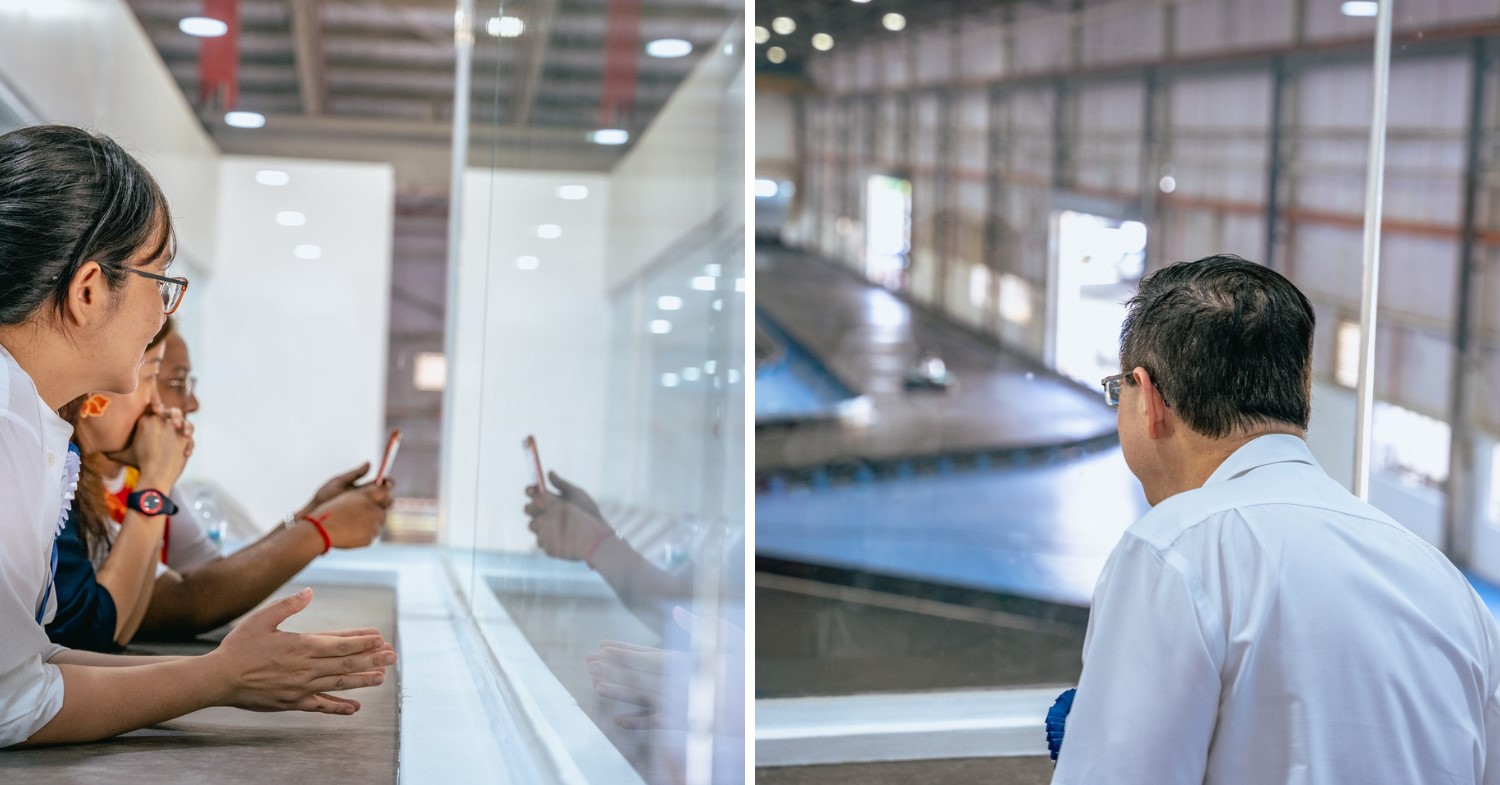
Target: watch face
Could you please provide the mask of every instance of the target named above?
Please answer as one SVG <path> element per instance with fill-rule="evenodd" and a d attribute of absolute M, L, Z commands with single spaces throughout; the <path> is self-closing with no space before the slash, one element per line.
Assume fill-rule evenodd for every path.
<path fill-rule="evenodd" d="M 163 497 L 158 493 L 149 491 L 142 494 L 140 498 L 139 503 L 142 512 L 148 515 L 154 515 L 160 512 L 163 507 Z"/>

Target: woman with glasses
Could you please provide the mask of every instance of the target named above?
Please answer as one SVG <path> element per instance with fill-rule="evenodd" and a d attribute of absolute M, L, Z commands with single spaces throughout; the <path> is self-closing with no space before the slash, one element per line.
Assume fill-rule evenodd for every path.
<path fill-rule="evenodd" d="M 50 643 L 43 628 L 56 614 L 56 538 L 71 509 L 80 460 L 68 444 L 72 429 L 56 411 L 81 395 L 101 391 L 125 394 L 135 390 L 145 349 L 181 300 L 187 282 L 166 275 L 173 253 L 173 230 L 164 194 L 148 172 L 112 140 L 67 126 L 36 126 L 0 136 L 0 747 L 95 740 L 151 725 L 211 706 L 349 714 L 359 709 L 356 701 L 330 696 L 325 691 L 379 684 L 396 655 L 373 629 L 330 634 L 291 634 L 275 628 L 311 601 L 307 590 L 272 604 L 246 618 L 213 653 L 197 657 L 124 657 L 72 650 Z M 161 495 L 143 494 L 137 501 L 145 515 L 161 511 Z"/>

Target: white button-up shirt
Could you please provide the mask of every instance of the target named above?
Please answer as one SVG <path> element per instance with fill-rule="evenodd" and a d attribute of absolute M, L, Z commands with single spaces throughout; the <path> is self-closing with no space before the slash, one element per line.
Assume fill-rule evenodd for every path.
<path fill-rule="evenodd" d="M 39 608 L 48 622 L 55 611 L 56 596 L 48 596 L 52 549 L 62 507 L 70 426 L 44 404 L 31 379 L 4 348 L 0 346 L 0 748 L 27 740 L 61 710 L 63 701 L 63 684 L 59 668 L 46 662 L 62 648 L 51 643 L 37 620 Z"/>
<path fill-rule="evenodd" d="M 1416 785 L 1500 783 L 1499 629 L 1480 598 L 1442 553 L 1327 477 L 1298 437 L 1273 434 L 1255 439 L 1230 456 L 1202 487 L 1167 499 L 1130 527 L 1112 554 L 1097 584 L 1084 650 L 1084 667 L 1062 745 L 1053 785 L 1169 785 L 1199 783 L 1234 785 Z"/>

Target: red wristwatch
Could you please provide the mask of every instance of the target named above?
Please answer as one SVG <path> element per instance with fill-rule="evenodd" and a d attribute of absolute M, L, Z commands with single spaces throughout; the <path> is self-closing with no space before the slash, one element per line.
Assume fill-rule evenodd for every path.
<path fill-rule="evenodd" d="M 174 515 L 178 512 L 178 508 L 167 495 L 158 490 L 149 488 L 138 490 L 127 497 L 126 505 L 128 509 L 136 511 L 148 516 Z"/>

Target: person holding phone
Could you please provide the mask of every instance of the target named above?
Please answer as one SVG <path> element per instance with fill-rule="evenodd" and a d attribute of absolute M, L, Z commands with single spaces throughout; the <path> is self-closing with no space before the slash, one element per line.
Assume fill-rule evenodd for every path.
<path fill-rule="evenodd" d="M 0 135 L 0 445 L 0 685 L 0 747 L 93 741 L 155 724 L 210 706 L 352 714 L 360 704 L 327 691 L 381 684 L 395 651 L 372 629 L 305 635 L 279 631 L 277 625 L 306 607 L 313 595 L 307 588 L 249 615 L 212 653 L 194 657 L 124 657 L 71 650 L 48 642 L 43 627 L 57 612 L 54 584 L 55 540 L 71 506 L 78 468 L 77 453 L 68 446 L 72 428 L 55 413 L 66 403 L 89 392 L 131 393 L 146 346 L 183 299 L 188 280 L 166 275 L 174 253 L 171 214 L 162 191 L 145 168 L 109 138 L 66 126 L 33 126 Z"/>

